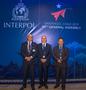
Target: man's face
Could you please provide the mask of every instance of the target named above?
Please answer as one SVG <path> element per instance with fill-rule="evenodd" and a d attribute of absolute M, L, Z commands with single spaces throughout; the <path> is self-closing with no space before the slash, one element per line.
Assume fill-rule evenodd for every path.
<path fill-rule="evenodd" d="M 42 43 L 46 43 L 47 41 L 47 40 L 46 36 L 42 36 L 41 41 Z"/>
<path fill-rule="evenodd" d="M 34 40 L 33 39 L 33 38 L 31 34 L 30 33 L 27 37 L 27 39 L 29 42 Z"/>
<path fill-rule="evenodd" d="M 58 42 L 59 45 L 62 46 L 63 46 L 64 42 L 63 39 L 59 39 Z"/>

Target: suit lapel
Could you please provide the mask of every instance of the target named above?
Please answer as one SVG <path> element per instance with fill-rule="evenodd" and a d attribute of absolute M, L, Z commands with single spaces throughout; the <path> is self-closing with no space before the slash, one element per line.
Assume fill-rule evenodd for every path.
<path fill-rule="evenodd" d="M 25 45 L 26 50 L 28 53 L 28 42 L 26 42 Z"/>
<path fill-rule="evenodd" d="M 42 42 L 40 46 L 41 50 L 42 52 Z"/>

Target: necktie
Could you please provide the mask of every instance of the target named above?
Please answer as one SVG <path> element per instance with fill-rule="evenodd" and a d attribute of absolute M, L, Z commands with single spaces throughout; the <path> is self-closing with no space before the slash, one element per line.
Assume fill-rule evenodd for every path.
<path fill-rule="evenodd" d="M 45 44 L 42 44 L 42 48 L 43 58 L 45 58 L 46 51 L 45 46 Z"/>
<path fill-rule="evenodd" d="M 60 59 L 62 59 L 62 47 L 59 47 Z"/>
<path fill-rule="evenodd" d="M 28 44 L 28 51 L 30 54 L 31 46 L 30 41 Z"/>
<path fill-rule="evenodd" d="M 45 44 L 42 44 L 42 48 L 44 51 L 45 47 Z"/>

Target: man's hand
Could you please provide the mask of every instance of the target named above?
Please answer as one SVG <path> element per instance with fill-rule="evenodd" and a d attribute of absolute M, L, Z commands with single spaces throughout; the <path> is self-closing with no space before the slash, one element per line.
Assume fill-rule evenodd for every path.
<path fill-rule="evenodd" d="M 58 63 L 62 63 L 62 62 L 59 58 Z"/>
<path fill-rule="evenodd" d="M 44 63 L 46 62 L 46 59 L 41 59 L 41 62 Z"/>
<path fill-rule="evenodd" d="M 29 59 L 27 58 L 29 57 L 25 57 L 25 60 Z"/>
<path fill-rule="evenodd" d="M 34 57 L 31 56 L 29 57 L 25 57 L 26 62 L 27 61 L 32 61 L 30 60 Z"/>

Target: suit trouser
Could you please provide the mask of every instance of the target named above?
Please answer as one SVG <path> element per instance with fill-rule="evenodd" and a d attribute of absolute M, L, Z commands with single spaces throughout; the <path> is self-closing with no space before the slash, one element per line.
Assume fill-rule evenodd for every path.
<path fill-rule="evenodd" d="M 34 87 L 34 64 L 29 63 L 25 63 L 24 68 L 24 73 L 23 86 L 26 86 L 28 77 L 28 75 L 31 80 L 31 87 Z"/>
<path fill-rule="evenodd" d="M 40 85 L 44 85 L 42 84 L 46 85 L 47 84 L 48 76 L 48 66 L 45 64 L 40 63 L 39 68 L 39 75 Z"/>
<path fill-rule="evenodd" d="M 56 67 L 56 84 L 59 85 L 61 83 L 63 85 L 61 86 L 65 87 L 66 75 L 66 69 L 65 65 L 61 64 L 57 64 Z M 61 82 L 59 81 L 61 80 Z"/>

